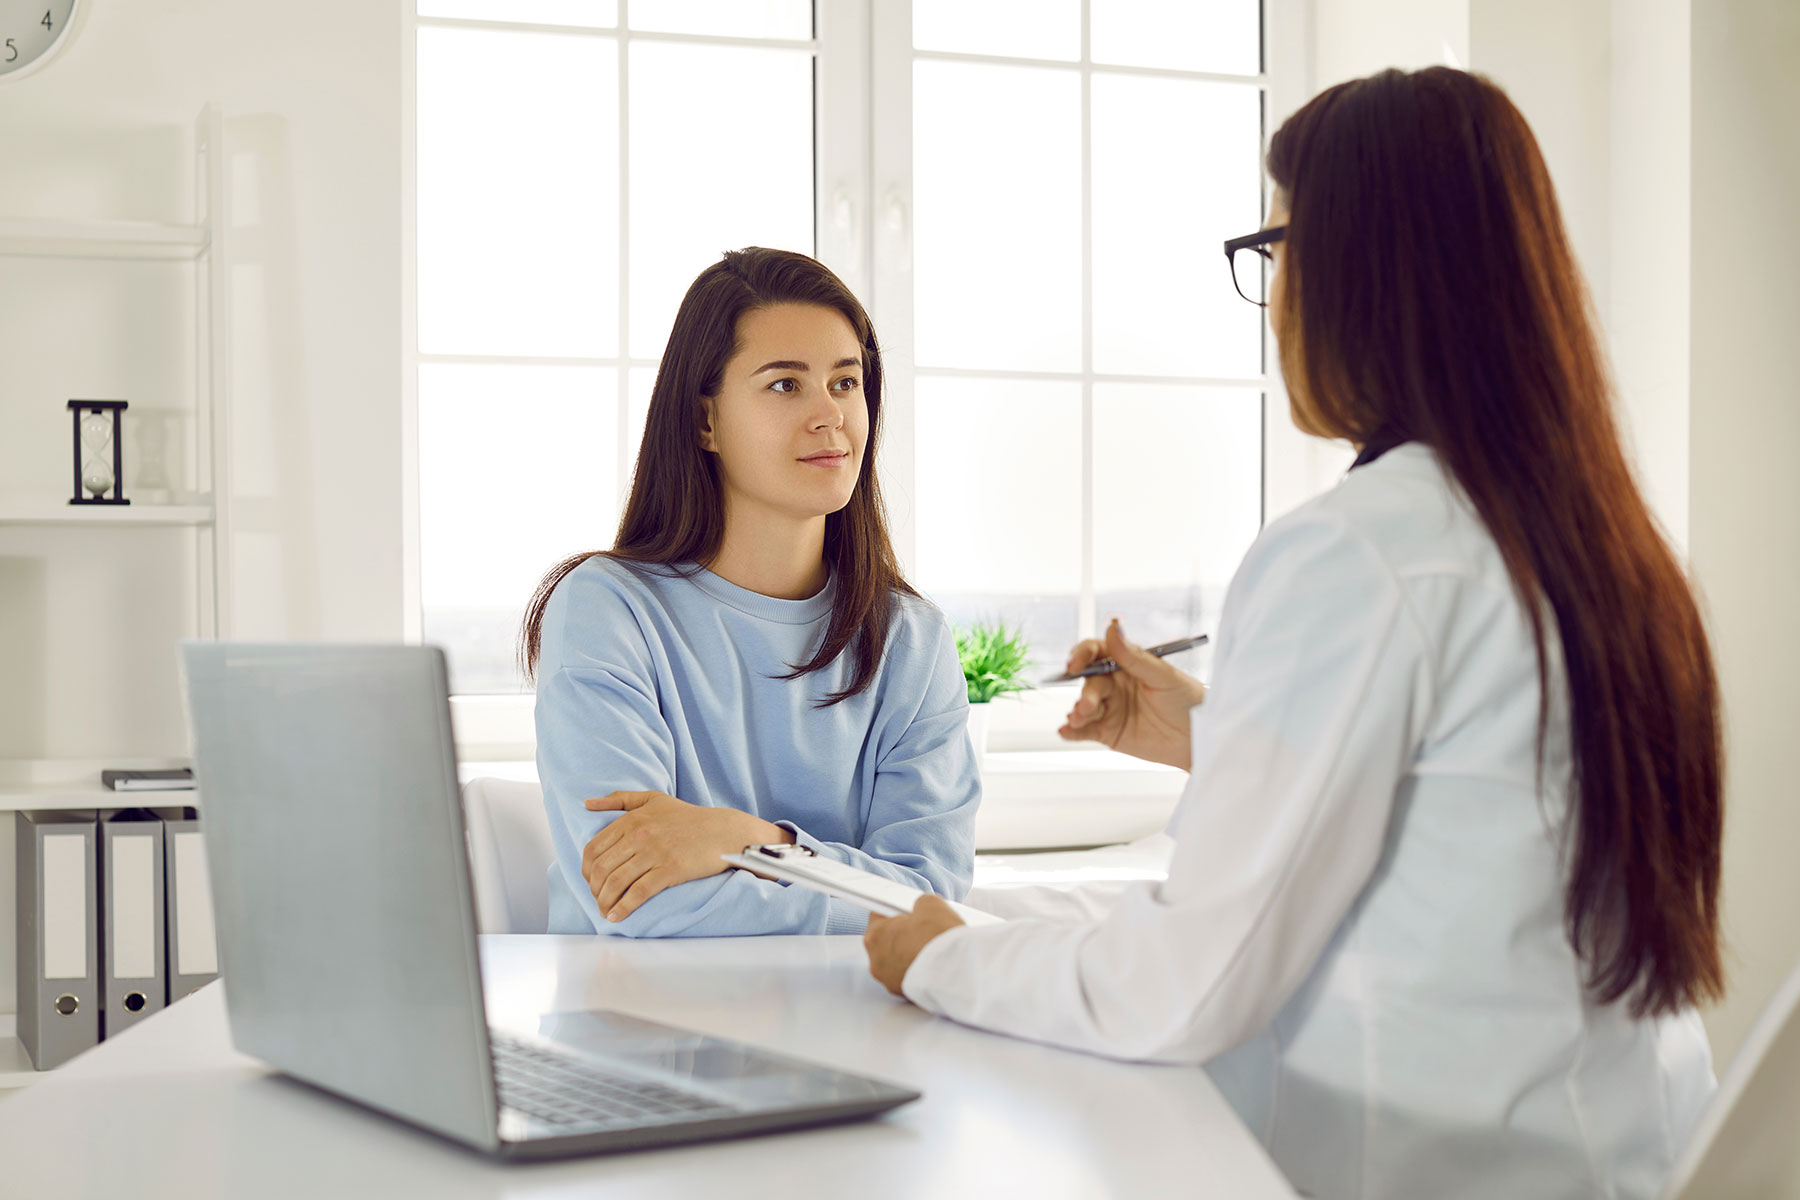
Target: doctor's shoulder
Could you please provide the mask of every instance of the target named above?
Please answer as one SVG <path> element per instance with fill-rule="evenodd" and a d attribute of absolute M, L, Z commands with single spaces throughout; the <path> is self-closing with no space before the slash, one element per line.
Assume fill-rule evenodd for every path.
<path fill-rule="evenodd" d="M 1321 537 L 1360 541 L 1396 570 L 1437 556 L 1461 543 L 1480 523 L 1471 505 L 1434 451 L 1419 443 L 1408 443 L 1390 450 L 1373 463 L 1354 469 L 1333 488 L 1307 501 L 1265 528 L 1264 536 L 1278 542 L 1319 543 Z"/>
<path fill-rule="evenodd" d="M 1418 469 L 1375 471 L 1399 452 L 1392 451 L 1379 462 L 1357 470 L 1333 488 L 1310 499 L 1266 525 L 1245 554 L 1226 594 L 1225 611 L 1239 619 L 1225 624 L 1257 623 L 1256 610 L 1311 598 L 1322 609 L 1342 614 L 1344 607 L 1400 590 L 1400 580 L 1426 563 L 1446 560 L 1447 536 L 1454 540 L 1462 523 L 1453 512 L 1455 503 L 1431 458 Z M 1228 632 L 1222 624 L 1220 655 Z"/>

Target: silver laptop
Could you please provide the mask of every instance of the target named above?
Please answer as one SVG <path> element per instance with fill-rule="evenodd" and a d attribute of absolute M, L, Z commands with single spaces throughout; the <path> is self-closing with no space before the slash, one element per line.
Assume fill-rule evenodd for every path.
<path fill-rule="evenodd" d="M 231 1033 L 236 1047 L 309 1084 L 496 1156 L 534 1158 L 605 1152 L 827 1123 L 874 1115 L 919 1097 L 914 1091 L 616 1012 L 544 1013 L 532 1037 L 489 1028 L 483 1003 L 473 901 L 442 653 L 433 647 L 183 643 L 182 652 Z"/>

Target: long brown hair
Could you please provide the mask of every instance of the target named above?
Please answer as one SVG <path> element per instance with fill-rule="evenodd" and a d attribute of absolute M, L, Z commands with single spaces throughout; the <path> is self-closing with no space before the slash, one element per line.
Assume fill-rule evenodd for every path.
<path fill-rule="evenodd" d="M 725 529 L 723 491 L 716 456 L 701 447 L 702 398 L 718 394 L 727 362 L 737 350 L 739 321 L 749 312 L 785 302 L 831 308 L 845 317 L 862 345 L 862 392 L 868 408 L 868 433 L 855 488 L 846 507 L 825 517 L 824 558 L 836 582 L 830 621 L 818 651 L 784 679 L 824 669 L 849 648 L 855 659 L 850 684 L 824 698 L 828 706 L 868 689 L 881 662 L 896 593 L 917 595 L 904 579 L 890 541 L 876 472 L 883 380 L 880 351 L 871 321 L 859 301 L 831 270 L 808 256 L 788 251 L 751 247 L 729 252 L 699 275 L 683 298 L 655 380 L 630 492 L 612 550 L 577 553 L 551 569 L 532 596 L 521 632 L 521 659 L 527 678 L 535 677 L 545 608 L 554 589 L 569 572 L 599 552 L 628 563 L 683 569 L 677 564 L 705 565 L 718 554 Z"/>
<path fill-rule="evenodd" d="M 1583 281 L 1568 242 L 1548 173 L 1528 124 L 1500 89 L 1479 76 L 1442 67 L 1407 73 L 1392 70 L 1331 88 L 1307 103 L 1273 137 L 1267 163 L 1290 208 L 1283 259 L 1281 364 L 1301 416 L 1352 442 L 1413 438 L 1436 450 L 1493 536 L 1532 623 L 1541 691 L 1538 731 L 1540 779 L 1550 692 L 1543 607 L 1554 615 L 1569 686 L 1574 779 L 1564 919 L 1592 998 L 1604 1004 L 1627 998 L 1634 1016 L 1668 1013 L 1723 993 L 1717 922 L 1722 814 L 1722 753 L 1718 688 L 1705 630 L 1690 586 L 1634 483 L 1615 424 L 1611 386 Z"/>

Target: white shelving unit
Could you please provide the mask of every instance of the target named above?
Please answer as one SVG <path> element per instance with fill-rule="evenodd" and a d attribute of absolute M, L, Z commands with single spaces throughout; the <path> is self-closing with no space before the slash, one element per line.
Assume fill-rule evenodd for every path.
<path fill-rule="evenodd" d="M 207 224 L 189 226 L 125 221 L 75 222 L 35 219 L 0 219 L 0 255 L 11 257 L 57 258 L 96 258 L 120 260 L 196 260 L 207 252 L 211 241 Z"/>
<path fill-rule="evenodd" d="M 210 526 L 215 518 L 212 503 L 158 505 L 135 503 L 129 507 L 75 506 L 62 501 L 33 496 L 0 495 L 0 525 L 55 525 L 109 527 L 124 526 Z"/>
<path fill-rule="evenodd" d="M 99 784 L 99 772 L 108 766 L 129 769 L 160 769 L 184 764 L 171 760 L 123 758 L 105 761 L 61 760 L 41 760 L 29 763 L 9 762 L 0 777 L 0 819 L 10 821 L 12 811 L 116 808 L 142 806 L 195 805 L 196 789 L 177 789 L 119 792 L 104 788 Z"/>
<path fill-rule="evenodd" d="M 229 225 L 221 114 L 209 104 L 194 124 L 196 223 L 189 225 L 128 221 L 75 221 L 0 218 L 0 258 L 163 262 L 196 272 L 194 319 L 194 490 L 179 494 L 179 502 L 112 507 L 70 505 L 66 495 L 0 493 L 0 539 L 8 528 L 61 529 L 187 527 L 195 535 L 194 628 L 203 637 L 220 637 L 229 627 L 229 596 L 224 583 L 229 537 L 229 393 L 228 262 L 224 246 Z M 104 760 L 0 760 L 0 819 L 10 824 L 15 810 L 88 809 L 197 804 L 194 790 L 115 792 L 101 788 L 98 774 L 103 767 L 148 768 L 178 765 L 170 761 L 123 757 Z M 16 1012 L 0 1012 L 0 1088 L 20 1087 L 38 1077 L 16 1036 Z M 14 889 L 14 862 L 11 854 L 0 856 L 0 887 L 9 897 Z"/>

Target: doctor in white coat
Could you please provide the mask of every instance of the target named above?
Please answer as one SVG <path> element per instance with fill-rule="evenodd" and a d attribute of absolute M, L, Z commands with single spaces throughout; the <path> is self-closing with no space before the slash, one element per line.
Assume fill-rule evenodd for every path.
<path fill-rule="evenodd" d="M 1585 294 L 1535 139 L 1503 92 L 1473 74 L 1436 68 L 1380 74 L 1321 93 L 1275 134 L 1268 162 L 1278 193 L 1265 230 L 1227 244 L 1239 290 L 1260 301 L 1265 257 L 1273 262 L 1268 304 L 1297 425 L 1358 446 L 1357 464 L 1337 487 L 1269 525 L 1246 555 L 1224 603 L 1210 689 L 1127 643 L 1117 626 L 1072 652 L 1071 669 L 1107 652 L 1123 670 L 1088 681 L 1061 733 L 1188 769 L 1166 883 L 1135 885 L 1101 914 L 969 928 L 929 896 L 909 916 L 871 920 L 866 938 L 874 976 L 925 1009 L 975 1026 L 1117 1058 L 1203 1063 L 1297 1189 L 1317 1198 L 1586 1197 L 1652 1200 L 1714 1084 L 1695 1004 L 1721 993 L 1716 907 L 1721 817 L 1719 702 L 1708 643 L 1687 581 L 1639 495 L 1621 449 Z"/>

